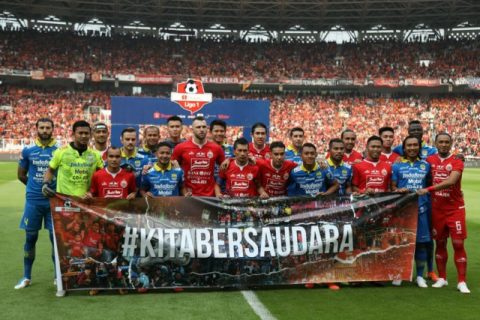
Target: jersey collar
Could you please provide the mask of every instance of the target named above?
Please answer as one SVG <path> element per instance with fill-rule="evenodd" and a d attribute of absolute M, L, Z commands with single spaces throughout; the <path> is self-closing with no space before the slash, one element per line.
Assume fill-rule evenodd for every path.
<path fill-rule="evenodd" d="M 299 153 L 297 149 L 292 145 L 288 145 L 286 149 L 291 151 L 296 155 L 300 154 Z"/>
<path fill-rule="evenodd" d="M 172 169 L 172 165 L 171 162 L 170 162 L 165 170 L 162 169 L 158 164 L 159 163 L 155 163 L 154 166 L 154 170 L 159 171 L 157 172 L 161 172 L 170 171 Z"/>
<path fill-rule="evenodd" d="M 311 170 L 309 170 L 305 168 L 303 162 L 300 168 L 303 171 L 308 173 L 312 172 L 317 171 L 319 167 L 317 163 L 315 163 L 314 168 Z"/>
<path fill-rule="evenodd" d="M 48 144 L 46 146 L 42 144 L 38 138 L 35 140 L 35 144 L 39 147 L 45 148 L 48 147 L 52 147 L 56 144 L 56 140 L 52 138 Z"/>
<path fill-rule="evenodd" d="M 121 151 L 121 157 L 124 158 L 128 159 L 133 158 L 135 158 L 137 155 L 138 149 L 139 148 L 135 147 L 134 152 L 132 156 L 127 156 L 125 152 L 124 153 L 124 149 L 122 146 Z"/>
<path fill-rule="evenodd" d="M 420 160 L 420 159 L 418 156 L 414 162 L 409 161 L 407 158 L 403 157 L 401 159 L 401 163 L 408 163 L 413 164 Z"/>
<path fill-rule="evenodd" d="M 328 165 L 335 168 L 339 167 L 344 165 L 344 162 L 343 159 L 337 167 L 334 162 L 330 159 L 332 158 L 330 156 L 327 160 Z"/>

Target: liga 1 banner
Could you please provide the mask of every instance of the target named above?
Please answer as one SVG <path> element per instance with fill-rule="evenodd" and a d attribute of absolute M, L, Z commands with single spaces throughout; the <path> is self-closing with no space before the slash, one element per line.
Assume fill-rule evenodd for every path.
<path fill-rule="evenodd" d="M 138 198 L 133 200 L 97 199 L 86 202 L 77 198 L 58 195 L 50 200 L 56 240 L 56 257 L 62 272 L 58 290 L 129 289 L 142 292 L 158 289 L 187 288 L 202 288 L 206 289 L 262 287 L 315 283 L 405 280 L 411 280 L 417 221 L 417 196 L 413 194 L 384 193 L 369 197 L 285 197 L 263 200 L 255 198 L 245 199 L 224 199 L 197 197 Z"/>

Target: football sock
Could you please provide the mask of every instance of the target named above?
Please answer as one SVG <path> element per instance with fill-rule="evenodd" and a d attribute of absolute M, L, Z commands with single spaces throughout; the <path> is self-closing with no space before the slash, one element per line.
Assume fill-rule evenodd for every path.
<path fill-rule="evenodd" d="M 464 246 L 464 240 L 462 239 L 453 239 L 452 242 L 454 250 L 454 257 L 455 263 L 457 270 L 458 282 L 463 282 L 467 279 L 466 278 L 467 258 L 466 253 Z"/>
<path fill-rule="evenodd" d="M 31 276 L 32 268 L 35 258 L 35 246 L 38 239 L 38 231 L 26 231 L 26 241 L 24 245 L 24 277 L 31 280 Z"/>
<path fill-rule="evenodd" d="M 446 279 L 446 266 L 448 258 L 447 245 L 447 241 L 448 240 L 445 239 L 441 240 L 437 240 L 436 243 L 436 262 L 439 275 L 440 278 Z"/>

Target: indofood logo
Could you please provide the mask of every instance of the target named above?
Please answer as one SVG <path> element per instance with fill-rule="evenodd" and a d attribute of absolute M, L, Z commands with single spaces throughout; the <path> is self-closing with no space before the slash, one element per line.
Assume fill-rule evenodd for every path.
<path fill-rule="evenodd" d="M 212 102 L 212 93 L 205 93 L 204 87 L 202 82 L 198 80 L 193 79 L 189 79 L 185 82 L 177 83 L 177 92 L 171 92 L 171 101 L 176 103 L 182 107 L 183 109 L 188 111 L 192 114 L 200 110 L 207 104 Z"/>

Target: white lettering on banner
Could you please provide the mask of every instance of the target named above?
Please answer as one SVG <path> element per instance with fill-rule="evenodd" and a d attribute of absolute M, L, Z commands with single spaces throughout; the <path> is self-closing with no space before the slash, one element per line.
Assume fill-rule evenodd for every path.
<path fill-rule="evenodd" d="M 340 226 L 329 224 L 319 225 L 315 224 L 308 226 L 265 227 L 257 229 L 250 227 L 244 229 L 238 228 L 186 229 L 169 229 L 155 228 L 149 229 L 141 228 L 141 229 L 126 227 L 124 236 L 123 251 L 123 256 L 131 256 L 139 249 L 140 257 L 160 257 L 175 258 L 187 256 L 191 258 L 225 258 L 246 257 L 250 258 L 275 256 L 284 257 L 291 255 L 303 255 L 307 253 L 311 254 L 315 252 L 321 254 L 353 251 L 354 245 L 353 229 L 351 223 Z"/>

